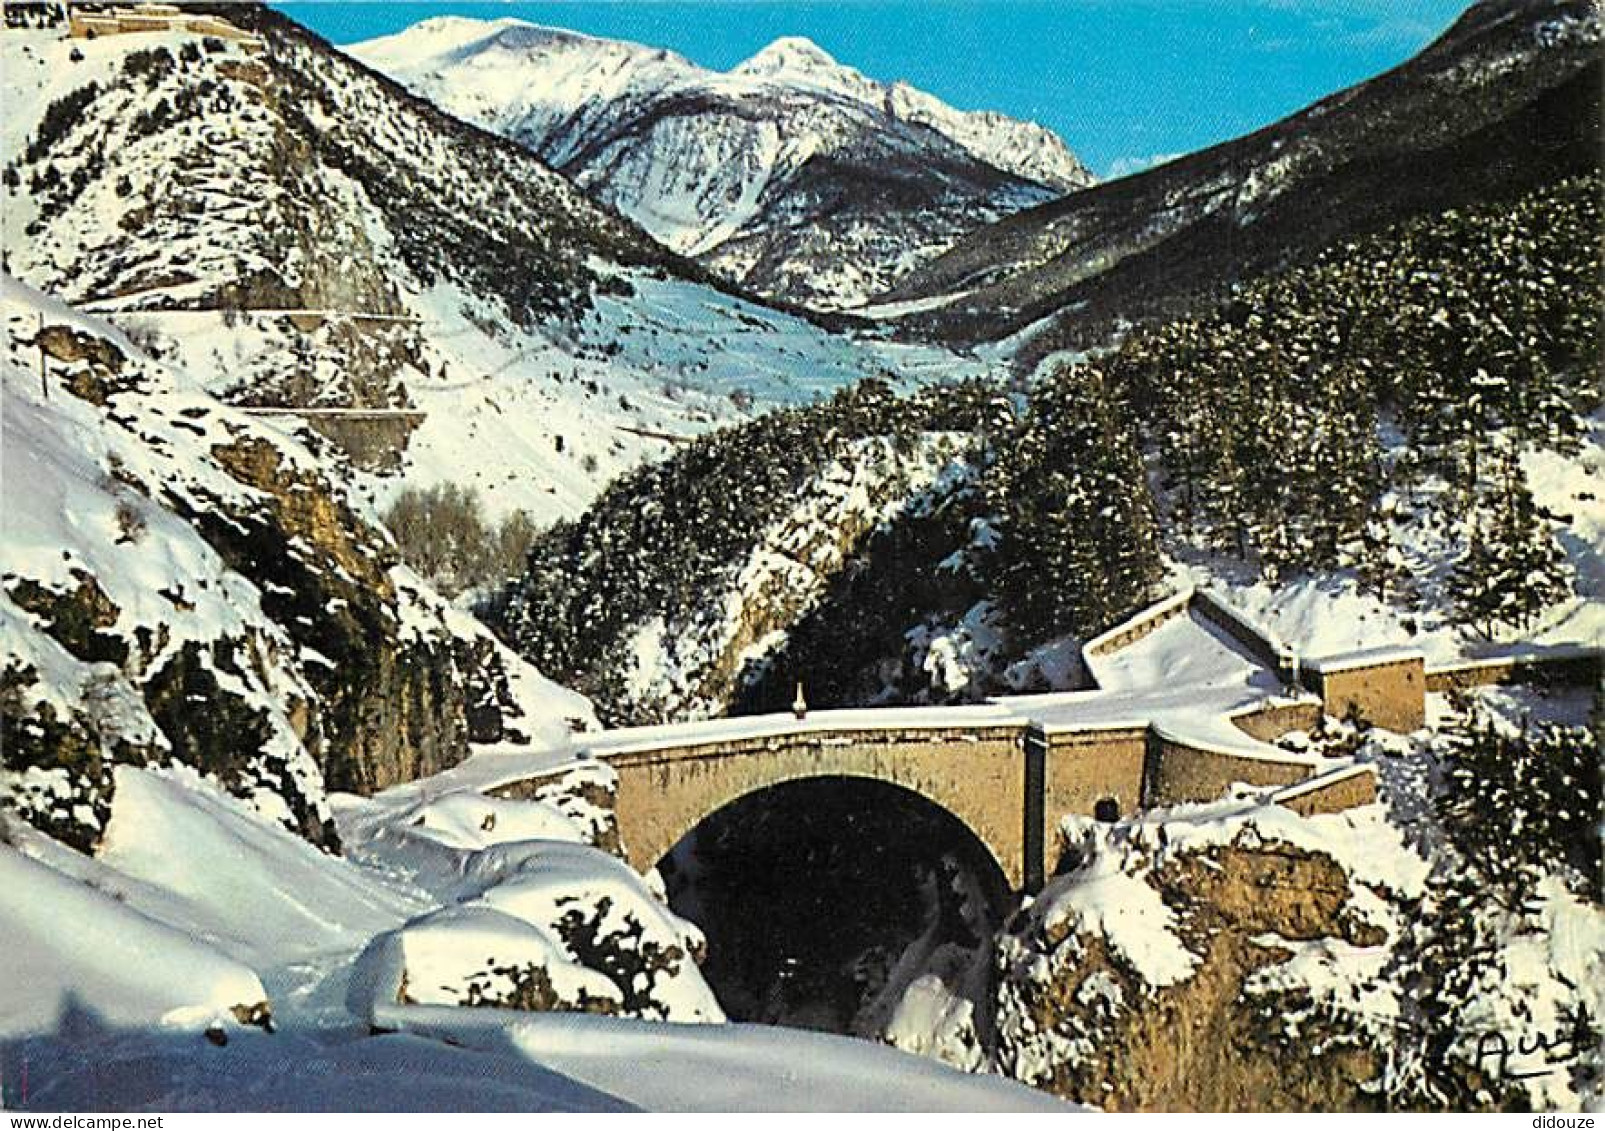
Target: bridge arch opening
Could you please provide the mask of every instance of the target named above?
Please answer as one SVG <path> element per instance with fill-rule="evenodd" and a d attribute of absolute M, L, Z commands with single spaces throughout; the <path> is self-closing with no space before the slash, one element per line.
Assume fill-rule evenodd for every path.
<path fill-rule="evenodd" d="M 1004 871 L 986 845 L 957 816 L 917 792 L 874 778 L 822 775 L 770 785 L 728 801 L 683 837 L 658 863 L 672 908 L 704 929 L 709 944 L 703 971 L 730 1018 L 879 1038 L 885 1033 L 910 985 L 922 979 L 922 993 L 939 992 L 974 1002 L 978 1041 L 986 1041 L 992 991 L 991 940 L 1014 902 Z"/>

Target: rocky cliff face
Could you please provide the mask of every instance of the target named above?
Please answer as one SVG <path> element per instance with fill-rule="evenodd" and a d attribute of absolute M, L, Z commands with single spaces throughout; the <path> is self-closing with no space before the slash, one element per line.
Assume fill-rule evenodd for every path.
<path fill-rule="evenodd" d="M 1068 914 L 1049 892 L 1046 910 L 1030 915 L 1002 944 L 1007 970 L 999 1016 L 1000 1064 L 1005 1070 L 1060 1094 L 1116 1110 L 1365 1110 L 1377 1102 L 1365 1089 L 1382 1067 L 1376 1051 L 1339 1042 L 1327 1055 L 1288 1060 L 1297 1054 L 1282 1024 L 1286 1002 L 1277 993 L 1252 994 L 1257 978 L 1303 951 L 1363 952 L 1387 941 L 1387 931 L 1355 912 L 1356 888 L 1345 869 L 1330 857 L 1285 842 L 1245 840 L 1194 853 L 1177 853 L 1147 875 L 1132 907 L 1162 906 L 1186 954 L 1185 973 L 1144 967 L 1152 958 L 1113 930 L 1113 906 L 1105 918 Z"/>
<path fill-rule="evenodd" d="M 231 409 L 144 355 L 124 336 L 7 279 L 4 357 L 6 542 L 0 581 L 8 647 L 4 671 L 5 783 L 10 800 L 28 818 L 79 848 L 94 843 L 105 823 L 114 764 L 175 761 L 192 765 L 320 845 L 337 844 L 325 798 L 327 788 L 367 791 L 436 771 L 466 756 L 469 744 L 515 737 L 544 693 L 586 715 L 582 702 L 546 686 L 469 618 L 454 612 L 401 564 L 391 539 L 331 476 L 331 455 L 310 432 L 295 440 Z"/>
<path fill-rule="evenodd" d="M 462 118 L 517 140 L 677 251 L 697 258 L 724 276 L 765 293 L 824 309 L 857 306 L 979 224 L 1093 183 L 1091 174 L 1050 130 L 993 113 L 959 111 L 904 83 L 880 83 L 838 63 L 807 39 L 783 38 L 727 73 L 711 72 L 669 52 L 507 20 L 489 22 L 441 16 L 392 36 L 355 45 L 352 53 Z"/>

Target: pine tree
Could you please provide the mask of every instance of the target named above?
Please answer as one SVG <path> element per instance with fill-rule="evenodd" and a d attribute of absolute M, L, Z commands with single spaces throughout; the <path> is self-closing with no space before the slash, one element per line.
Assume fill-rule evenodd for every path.
<path fill-rule="evenodd" d="M 1376 515 L 1365 522 L 1358 533 L 1346 544 L 1343 564 L 1353 565 L 1361 586 L 1386 601 L 1392 597 L 1400 580 L 1404 577 L 1403 563 L 1397 548 L 1393 545 L 1388 522 L 1384 516 Z"/>
<path fill-rule="evenodd" d="M 1046 378 L 1033 397 L 1029 417 L 989 488 L 989 502 L 999 515 L 1000 541 L 988 560 L 985 573 L 1019 643 L 1036 642 L 1067 633 L 1089 635 L 1106 627 L 1151 598 L 1161 569 L 1153 510 L 1144 467 L 1125 408 L 1098 368 L 1079 365 Z"/>
<path fill-rule="evenodd" d="M 1506 447 L 1497 452 L 1493 478 L 1480 493 L 1468 521 L 1467 549 L 1456 565 L 1452 577 L 1457 618 L 1491 639 L 1500 627 L 1528 628 L 1546 609 L 1568 595 L 1570 588 L 1566 561 L 1549 528 L 1549 517 L 1534 501 L 1514 449 Z"/>

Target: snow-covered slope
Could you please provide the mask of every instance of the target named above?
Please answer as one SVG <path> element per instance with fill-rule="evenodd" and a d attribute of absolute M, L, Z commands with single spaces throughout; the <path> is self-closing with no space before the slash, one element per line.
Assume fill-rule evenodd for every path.
<path fill-rule="evenodd" d="M 315 426 L 363 454 L 360 491 L 383 504 L 405 484 L 475 487 L 494 518 L 517 508 L 540 522 L 579 512 L 609 478 L 687 437 L 777 404 L 802 403 L 870 374 L 949 369 L 948 353 L 859 345 L 708 285 L 703 272 L 588 198 L 519 146 L 451 119 L 271 12 L 241 7 L 230 18 L 257 27 L 265 47 L 257 56 L 175 32 L 68 40 L 56 29 L 10 30 L 3 37 L 5 254 L 12 273 L 48 293 L 102 313 L 227 401 L 261 409 L 316 408 Z M 298 418 L 270 415 L 265 421 L 294 427 Z"/>
<path fill-rule="evenodd" d="M 272 818 L 325 845 L 336 844 L 325 789 L 372 789 L 461 760 L 472 742 L 568 733 L 564 717 L 589 718 L 586 701 L 551 684 L 496 643 L 477 621 L 450 608 L 407 568 L 372 514 L 338 482 L 325 445 L 299 443 L 216 400 L 188 377 L 148 359 L 125 335 L 7 278 L 1 278 L 4 459 L 0 498 L 0 682 L 6 758 L 0 781 L 7 806 L 69 843 L 87 847 L 105 834 L 114 765 L 175 761 L 197 767 Z"/>
<path fill-rule="evenodd" d="M 1586 814 L 1560 831 L 1540 831 L 1545 813 L 1598 804 L 1598 779 L 1578 776 L 1597 760 L 1589 742 L 1587 690 L 1480 691 L 1469 703 L 1431 696 L 1429 727 L 1408 737 L 1375 730 L 1361 735 L 1328 718 L 1315 735 L 1288 735 L 1288 743 L 1354 750 L 1382 779 L 1376 804 L 1304 818 L 1243 790 L 1230 799 L 1151 812 L 1110 827 L 1072 816 L 1060 825 L 1075 865 L 1056 878 L 998 942 L 1003 986 L 997 1011 L 1001 1061 L 1012 1076 L 1117 1110 L 1230 1109 L 1375 1110 L 1598 1109 L 1599 1017 L 1605 964 L 1605 911 L 1598 899 L 1598 840 L 1590 841 Z M 1496 727 L 1518 736 L 1519 755 L 1488 746 L 1487 720 L 1502 716 Z M 1544 733 L 1552 748 L 1522 748 Z"/>
<path fill-rule="evenodd" d="M 1065 1110 L 1056 1100 L 995 1078 L 977 1078 L 887 1049 L 826 1035 L 717 1024 L 653 1024 L 641 1018 L 717 1023 L 719 1011 L 688 952 L 698 932 L 668 912 L 618 860 L 554 829 L 544 803 L 498 801 L 426 781 L 374 800 L 340 798 L 341 830 L 358 863 L 325 856 L 188 771 L 121 768 L 106 851 L 86 857 L 27 827 L 13 827 L 0 847 L 0 941 L 8 966 L 0 994 L 0 1102 L 9 1110 L 418 1110 L 841 1109 Z M 587 989 L 612 1017 L 536 1013 L 538 998 L 503 1000 L 499 988 Z M 448 847 L 428 832 L 445 814 L 472 819 L 478 843 Z M 531 764 L 562 762 L 560 751 L 526 754 Z"/>
<path fill-rule="evenodd" d="M 592 698 L 610 724 L 720 715 L 769 668 L 776 648 L 856 571 L 855 561 L 878 532 L 965 488 L 978 388 L 935 387 L 902 401 L 883 386 L 865 384 L 816 407 L 772 415 L 687 445 L 668 460 L 616 481 L 578 522 L 553 527 L 534 542 L 522 573 L 479 609 L 505 640 L 555 677 Z"/>
<path fill-rule="evenodd" d="M 524 144 L 671 247 L 761 291 L 825 308 L 858 305 L 980 223 L 1092 183 L 1091 174 L 1050 130 L 995 113 L 958 111 L 903 82 L 881 83 L 838 63 L 806 38 L 781 38 L 727 73 L 712 72 L 670 52 L 505 19 L 489 21 L 437 16 L 397 34 L 352 46 L 351 53 L 457 115 Z"/>

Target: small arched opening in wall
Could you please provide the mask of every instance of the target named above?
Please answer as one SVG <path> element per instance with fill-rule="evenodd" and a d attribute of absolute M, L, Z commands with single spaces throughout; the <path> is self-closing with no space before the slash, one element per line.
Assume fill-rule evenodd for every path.
<path fill-rule="evenodd" d="M 1118 800 L 1112 797 L 1105 797 L 1098 800 L 1094 806 L 1094 817 L 1097 821 L 1105 823 L 1115 823 L 1121 818 L 1120 806 Z"/>
<path fill-rule="evenodd" d="M 739 797 L 702 820 L 658 864 L 673 910 L 701 926 L 708 938 L 704 975 L 731 1019 L 880 1037 L 909 984 L 925 973 L 936 973 L 952 994 L 974 1001 L 979 1027 L 989 1024 L 992 983 L 991 940 L 1014 902 L 1002 869 L 984 843 L 955 815 L 918 793 L 881 780 L 824 775 L 773 785 Z"/>

